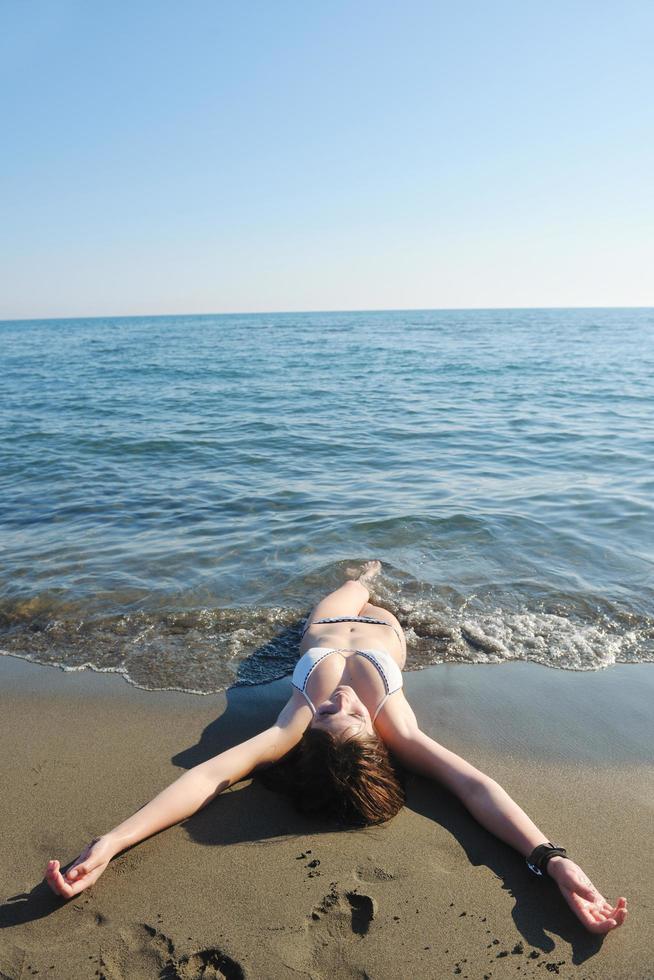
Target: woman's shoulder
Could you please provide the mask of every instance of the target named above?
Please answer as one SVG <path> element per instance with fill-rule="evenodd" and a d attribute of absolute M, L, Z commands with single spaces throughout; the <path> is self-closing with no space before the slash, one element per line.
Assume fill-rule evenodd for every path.
<path fill-rule="evenodd" d="M 404 740 L 418 728 L 417 720 L 414 711 L 405 696 L 403 690 L 399 689 L 387 700 L 382 711 L 378 717 L 375 726 L 378 735 L 391 750 L 400 740 Z"/>
<path fill-rule="evenodd" d="M 295 730 L 301 735 L 311 721 L 312 713 L 305 698 L 298 689 L 294 687 L 288 700 L 278 715 L 276 722 L 276 727 Z"/>

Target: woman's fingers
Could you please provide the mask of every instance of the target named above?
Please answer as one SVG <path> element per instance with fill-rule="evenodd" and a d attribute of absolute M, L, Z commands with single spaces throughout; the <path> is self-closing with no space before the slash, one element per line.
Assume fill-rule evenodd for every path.
<path fill-rule="evenodd" d="M 616 924 L 613 919 L 604 917 L 591 907 L 583 907 L 577 903 L 575 910 L 582 924 L 590 931 L 597 934 L 601 934 L 606 932 L 615 927 Z"/>
<path fill-rule="evenodd" d="M 613 919 L 606 919 L 596 925 L 592 931 L 598 934 L 604 934 L 608 932 L 617 926 L 617 922 Z"/>
<path fill-rule="evenodd" d="M 49 862 L 46 872 L 46 877 L 51 888 L 56 893 L 65 897 L 71 897 L 73 893 L 72 888 L 65 880 L 61 874 L 59 862 L 55 860 Z"/>
<path fill-rule="evenodd" d="M 615 908 L 598 893 L 597 898 L 592 901 L 585 899 L 580 893 L 581 889 L 574 889 L 565 888 L 562 892 L 568 903 L 586 929 L 597 934 L 604 934 L 623 924 L 627 916 L 626 899 L 620 898 Z"/>
<path fill-rule="evenodd" d="M 628 914 L 627 901 L 625 897 L 620 897 L 617 901 L 615 908 L 613 911 L 613 915 L 617 920 L 620 925 L 626 918 Z"/>
<path fill-rule="evenodd" d="M 65 897 L 72 897 L 73 892 L 72 887 L 65 879 L 61 872 L 58 860 L 54 869 L 53 870 L 51 880 L 55 887 L 55 890 L 61 895 Z"/>
<path fill-rule="evenodd" d="M 579 916 L 586 928 L 595 933 L 604 934 L 623 924 L 627 915 L 623 908 L 609 913 L 605 911 L 596 913 L 592 922 L 584 917 Z"/>
<path fill-rule="evenodd" d="M 86 863 L 75 863 L 66 871 L 64 877 L 70 881 L 74 881 L 85 875 L 90 869 Z M 93 864 L 90 861 L 89 864 Z"/>
<path fill-rule="evenodd" d="M 54 892 L 59 895 L 66 898 L 70 898 L 82 891 L 86 886 L 86 881 L 84 876 L 75 879 L 71 882 L 67 880 L 61 872 L 59 861 L 53 860 L 48 863 L 46 870 L 46 879 L 49 885 Z"/>
<path fill-rule="evenodd" d="M 626 907 L 626 899 L 622 897 L 618 899 L 615 907 L 611 906 L 609 902 L 604 902 L 601 911 L 603 917 L 606 921 L 613 922 L 615 926 L 622 925 L 627 917 L 628 911 Z"/>
<path fill-rule="evenodd" d="M 55 880 L 57 875 L 59 871 L 59 862 L 56 860 L 50 860 L 46 868 L 46 877 L 49 882 Z"/>

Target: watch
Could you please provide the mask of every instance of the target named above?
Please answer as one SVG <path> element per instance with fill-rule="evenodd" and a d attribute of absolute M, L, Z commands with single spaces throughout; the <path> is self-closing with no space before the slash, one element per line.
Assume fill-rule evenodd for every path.
<path fill-rule="evenodd" d="M 550 859 L 555 856 L 567 857 L 566 849 L 550 842 L 536 846 L 526 860 L 527 866 L 532 873 L 537 876 L 543 876 Z"/>

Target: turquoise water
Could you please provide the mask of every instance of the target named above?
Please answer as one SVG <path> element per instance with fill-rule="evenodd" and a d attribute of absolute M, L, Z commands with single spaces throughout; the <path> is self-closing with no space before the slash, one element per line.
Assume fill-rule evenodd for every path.
<path fill-rule="evenodd" d="M 446 661 L 490 662 L 524 658 L 559 667 L 593 670 L 620 661 L 654 660 L 654 310 L 586 309 L 327 313 L 0 322 L 2 389 L 0 408 L 0 650 L 42 662 L 121 671 L 138 686 L 209 691 L 286 674 L 295 657 L 300 619 L 321 594 L 336 586 L 363 558 L 378 557 L 385 563 L 374 597 L 394 610 L 408 632 L 409 669 Z"/>

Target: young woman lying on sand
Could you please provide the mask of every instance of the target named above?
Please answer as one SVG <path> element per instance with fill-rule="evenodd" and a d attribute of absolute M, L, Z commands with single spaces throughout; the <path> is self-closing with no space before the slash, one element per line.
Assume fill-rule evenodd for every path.
<path fill-rule="evenodd" d="M 285 791 L 301 811 L 328 813 L 345 822 L 363 825 L 380 823 L 393 817 L 404 805 L 404 792 L 388 750 L 404 768 L 438 780 L 456 795 L 480 824 L 525 856 L 532 871 L 551 875 L 573 912 L 590 932 L 605 933 L 623 923 L 627 915 L 626 900 L 620 897 L 614 907 L 597 890 L 581 868 L 555 847 L 496 782 L 421 732 L 415 716 L 402 691 L 402 669 L 406 658 L 406 643 L 400 624 L 388 610 L 370 604 L 368 585 L 381 569 L 380 562 L 370 561 L 357 581 L 349 581 L 317 604 L 307 621 L 300 645 L 301 656 L 293 674 L 294 692 L 272 727 L 188 771 L 127 820 L 89 844 L 63 875 L 58 860 L 49 861 L 45 874 L 52 891 L 69 899 L 96 882 L 114 855 L 157 832 L 192 815 L 229 786 L 247 777 L 253 770 L 280 763 L 264 772 L 263 780 Z"/>

